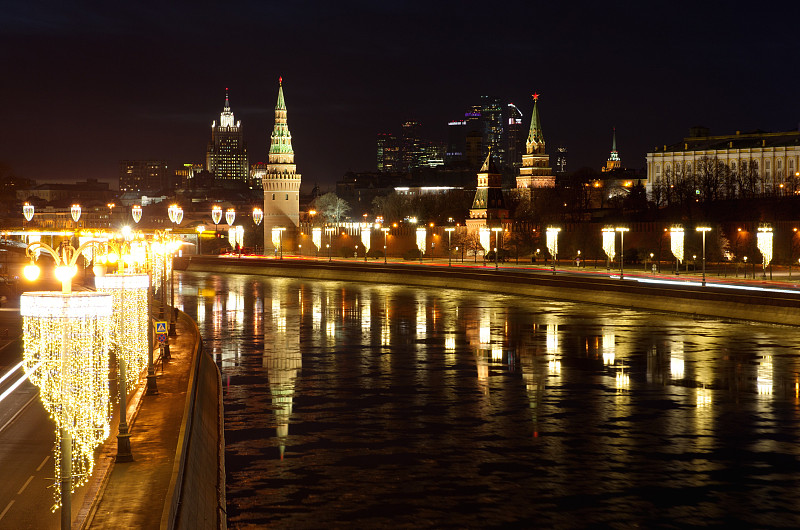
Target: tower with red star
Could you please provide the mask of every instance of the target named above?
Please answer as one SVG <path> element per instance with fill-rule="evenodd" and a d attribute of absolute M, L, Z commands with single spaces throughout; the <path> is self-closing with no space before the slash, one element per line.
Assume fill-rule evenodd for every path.
<path fill-rule="evenodd" d="M 545 144 L 538 107 L 539 94 L 533 94 L 534 104 L 529 132 L 526 142 L 526 153 L 522 155 L 522 166 L 517 180 L 517 188 L 526 189 L 555 187 L 555 178 L 549 164 L 549 156 L 545 151 Z"/>

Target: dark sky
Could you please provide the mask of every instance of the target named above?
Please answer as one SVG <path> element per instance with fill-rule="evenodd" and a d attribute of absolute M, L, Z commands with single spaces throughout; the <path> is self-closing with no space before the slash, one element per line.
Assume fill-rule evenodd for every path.
<path fill-rule="evenodd" d="M 401 120 L 418 119 L 431 139 L 446 139 L 446 122 L 459 116 L 483 94 L 520 105 L 528 122 L 533 91 L 540 93 L 540 111 L 549 154 L 559 145 L 568 146 L 570 170 L 586 165 L 600 168 L 609 154 L 612 127 L 616 127 L 620 154 L 626 167 L 643 167 L 645 153 L 655 145 L 680 141 L 690 126 L 703 124 L 718 134 L 751 129 L 786 130 L 798 128 L 800 75 L 796 15 L 755 2 L 740 10 L 732 2 L 600 2 L 344 1 L 42 2 L 3 2 L 0 20 L 0 125 L 0 163 L 41 182 L 95 178 L 116 183 L 119 159 L 164 158 L 174 162 L 203 162 L 212 120 L 218 119 L 229 86 L 232 109 L 244 128 L 251 163 L 265 160 L 277 91 L 277 76 L 282 76 L 297 165 L 305 183 L 331 184 L 345 172 L 375 170 L 375 134 L 398 130 Z"/>

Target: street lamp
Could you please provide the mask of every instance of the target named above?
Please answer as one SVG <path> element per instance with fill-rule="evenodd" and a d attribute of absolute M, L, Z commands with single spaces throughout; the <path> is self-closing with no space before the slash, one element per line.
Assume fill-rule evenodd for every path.
<path fill-rule="evenodd" d="M 332 234 L 336 231 L 336 227 L 327 227 L 326 225 L 325 230 L 326 234 L 327 233 L 329 237 L 329 241 L 327 245 L 328 249 L 329 259 L 329 263 L 332 259 L 331 255 L 332 239 Z"/>
<path fill-rule="evenodd" d="M 388 233 L 391 229 L 387 227 L 382 227 L 381 230 L 384 234 L 384 261 L 385 265 L 387 262 L 387 256 L 388 250 L 387 241 Z"/>
<path fill-rule="evenodd" d="M 453 227 L 446 227 L 445 230 L 447 232 L 448 236 L 448 266 L 452 266 L 452 262 L 451 241 L 451 236 L 452 232 L 456 229 Z"/>
<path fill-rule="evenodd" d="M 222 208 L 217 205 L 213 205 L 211 214 L 212 220 L 215 226 L 215 234 L 218 229 L 218 225 L 222 218 Z"/>
<path fill-rule="evenodd" d="M 263 211 L 261 208 L 255 207 L 253 210 L 252 214 L 252 218 L 257 227 L 258 226 L 259 226 L 263 218 Z"/>
<path fill-rule="evenodd" d="M 201 237 L 205 229 L 204 225 L 199 225 L 196 227 L 197 237 L 197 251 L 198 255 L 202 255 L 201 248 Z"/>
<path fill-rule="evenodd" d="M 500 239 L 500 234 L 504 228 L 501 227 L 492 227 L 491 229 L 495 234 L 495 259 L 496 271 L 498 268 L 498 260 L 499 248 L 501 248 Z"/>
<path fill-rule="evenodd" d="M 552 267 L 553 275 L 557 274 L 556 273 L 556 265 L 558 250 L 558 235 L 561 229 L 557 227 L 548 227 L 546 230 L 546 241 L 547 247 L 553 257 L 553 263 Z"/>
<path fill-rule="evenodd" d="M 702 282 L 702 286 L 706 286 L 706 254 L 705 250 L 706 232 L 710 231 L 712 227 L 704 226 L 698 226 L 695 230 L 702 233 L 702 259 L 703 263 Z"/>
<path fill-rule="evenodd" d="M 236 217 L 236 213 L 234 208 L 229 208 L 226 210 L 225 217 L 226 221 L 230 228 L 232 226 L 234 222 Z"/>
<path fill-rule="evenodd" d="M 615 230 L 620 233 L 620 279 L 624 279 L 624 233 L 629 231 L 629 228 L 625 227 L 616 227 Z"/>
<path fill-rule="evenodd" d="M 45 409 L 55 421 L 57 452 L 55 476 L 60 488 L 54 489 L 56 504 L 61 506 L 61 530 L 71 528 L 71 494 L 73 487 L 73 475 L 77 478 L 75 487 L 85 483 L 91 474 L 94 463 L 94 451 L 110 433 L 108 413 L 110 399 L 108 385 L 108 355 L 109 329 L 113 308 L 112 295 L 95 292 L 71 292 L 71 282 L 77 268 L 77 259 L 88 248 L 101 245 L 98 241 L 88 241 L 76 249 L 70 245 L 61 246 L 59 254 L 49 246 L 38 242 L 29 245 L 25 251 L 32 262 L 25 269 L 26 278 L 34 277 L 37 267 L 33 262 L 37 251 L 44 251 L 53 257 L 57 265 L 56 277 L 63 282 L 61 292 L 24 292 L 20 298 L 20 314 L 23 319 L 23 355 L 24 369 L 30 380 L 37 387 Z M 73 462 L 76 468 L 73 474 Z"/>

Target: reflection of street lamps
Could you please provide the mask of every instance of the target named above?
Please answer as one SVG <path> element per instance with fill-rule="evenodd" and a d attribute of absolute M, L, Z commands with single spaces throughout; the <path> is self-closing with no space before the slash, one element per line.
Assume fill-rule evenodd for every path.
<path fill-rule="evenodd" d="M 615 230 L 620 233 L 620 279 L 624 279 L 624 233 L 629 231 L 629 228 L 625 227 L 616 227 Z"/>
<path fill-rule="evenodd" d="M 384 227 L 380 229 L 384 234 L 384 262 L 386 265 L 387 261 L 387 257 L 388 251 L 387 241 L 388 233 L 391 229 L 387 227 Z"/>
<path fill-rule="evenodd" d="M 451 238 L 451 236 L 452 232 L 456 229 L 453 227 L 446 227 L 445 230 L 447 232 L 448 236 L 448 266 L 452 266 Z"/>

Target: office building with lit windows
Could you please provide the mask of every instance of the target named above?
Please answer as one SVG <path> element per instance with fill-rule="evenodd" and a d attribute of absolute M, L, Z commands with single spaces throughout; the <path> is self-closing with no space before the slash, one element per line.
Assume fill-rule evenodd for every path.
<path fill-rule="evenodd" d="M 120 192 L 126 192 L 130 191 L 139 192 L 153 192 L 167 190 L 170 186 L 170 176 L 166 160 L 121 160 L 119 166 L 119 188 Z"/>
<path fill-rule="evenodd" d="M 238 180 L 249 184 L 250 176 L 246 145 L 240 121 L 235 121 L 229 102 L 227 88 L 224 106 L 219 122 L 214 121 L 211 125 L 211 139 L 208 144 L 206 158 L 206 169 L 214 175 L 216 180 Z"/>

